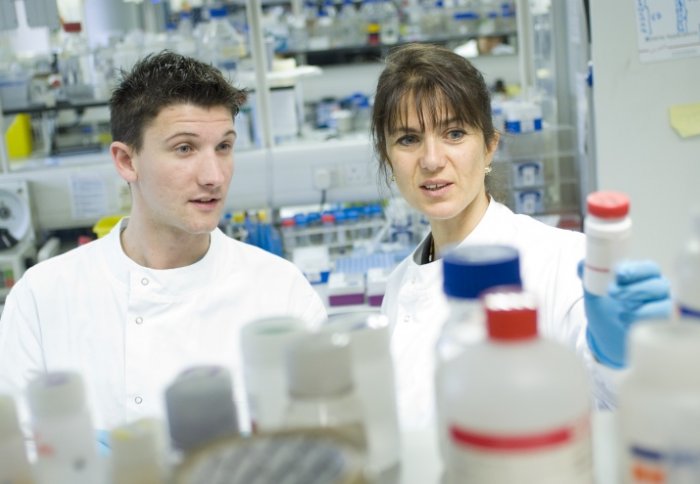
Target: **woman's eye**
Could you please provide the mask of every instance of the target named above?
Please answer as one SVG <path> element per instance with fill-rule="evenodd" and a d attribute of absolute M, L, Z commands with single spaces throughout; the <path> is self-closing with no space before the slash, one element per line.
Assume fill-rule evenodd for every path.
<path fill-rule="evenodd" d="M 192 150 L 190 146 L 188 145 L 180 145 L 175 148 L 176 152 L 183 154 L 189 153 Z"/>
<path fill-rule="evenodd" d="M 465 132 L 462 130 L 450 130 L 448 133 L 448 137 L 449 139 L 454 141 L 462 139 L 465 136 Z"/>
<path fill-rule="evenodd" d="M 416 142 L 417 138 L 416 136 L 412 135 L 404 135 L 406 136 L 402 136 L 397 140 L 397 144 L 404 145 L 404 146 Z"/>

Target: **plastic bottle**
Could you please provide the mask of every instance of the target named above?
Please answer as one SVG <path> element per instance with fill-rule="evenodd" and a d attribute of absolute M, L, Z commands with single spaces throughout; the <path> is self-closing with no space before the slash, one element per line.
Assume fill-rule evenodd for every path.
<path fill-rule="evenodd" d="M 584 231 L 586 235 L 586 252 L 583 282 L 587 291 L 596 295 L 607 295 L 608 286 L 614 279 L 614 266 L 627 255 L 632 224 L 629 214 L 630 203 L 628 196 L 620 192 L 604 191 L 590 193 L 587 198 L 587 214 L 584 220 Z"/>
<path fill-rule="evenodd" d="M 399 40 L 400 29 L 399 14 L 392 0 L 380 0 L 378 7 L 381 14 L 380 44 L 387 45 L 396 44 Z"/>
<path fill-rule="evenodd" d="M 700 207 L 691 216 L 691 236 L 685 241 L 684 245 L 676 259 L 675 284 L 674 288 L 676 303 L 681 317 L 700 318 Z"/>
<path fill-rule="evenodd" d="M 60 48 L 59 65 L 62 76 L 62 82 L 65 95 L 70 99 L 92 98 L 94 81 L 91 74 L 94 72 L 92 59 L 87 40 L 82 33 L 82 26 L 80 22 L 65 22 L 63 26 L 63 40 Z"/>
<path fill-rule="evenodd" d="M 87 405 L 82 378 L 75 372 L 50 372 L 34 378 L 27 386 L 27 395 L 31 416 L 32 428 L 37 450 L 36 476 L 39 484 L 93 484 L 103 482 L 104 469 L 98 455 L 94 429 Z"/>
<path fill-rule="evenodd" d="M 286 361 L 288 388 L 290 402 L 286 414 L 286 427 L 298 429 L 329 428 L 334 429 L 345 442 L 366 453 L 367 449 L 366 431 L 364 427 L 364 411 L 356 393 L 352 373 L 352 360 L 349 339 L 346 335 L 327 333 L 314 333 L 297 340 L 288 348 Z"/>
<path fill-rule="evenodd" d="M 237 415 L 233 395 L 231 374 L 226 368 L 213 365 L 194 366 L 184 371 L 165 389 L 165 401 L 169 432 L 174 448 L 184 452 L 188 452 L 219 437 L 234 435 L 238 434 Z"/>
<path fill-rule="evenodd" d="M 210 20 L 203 30 L 200 47 L 200 58 L 204 61 L 210 63 L 225 73 L 236 71 L 241 58 L 245 57 L 247 50 L 245 40 L 227 19 L 226 8 L 210 8 Z"/>
<path fill-rule="evenodd" d="M 290 344 L 304 334 L 306 324 L 301 320 L 291 317 L 272 317 L 255 320 L 245 325 L 241 332 L 241 346 L 243 358 L 244 377 L 252 431 L 266 431 L 280 429 L 283 425 L 288 404 L 285 365 L 286 351 Z"/>
<path fill-rule="evenodd" d="M 365 41 L 365 37 L 363 29 L 363 22 L 356 8 L 353 0 L 343 0 L 342 7 L 339 12 L 336 19 L 339 32 L 339 36 L 338 45 L 342 47 L 364 45 Z"/>
<path fill-rule="evenodd" d="M 673 322 L 659 321 L 646 321 L 633 325 L 629 338 L 629 359 L 630 369 L 619 386 L 618 412 L 621 463 L 619 481 L 627 484 L 650 483 L 667 484 L 700 482 L 700 373 L 696 370 L 700 365 L 700 325 L 690 321 Z"/>
<path fill-rule="evenodd" d="M 593 484 L 592 448 L 590 430 L 590 383 L 583 364 L 575 353 L 557 342 L 538 337 L 536 304 L 531 293 L 494 289 L 483 297 L 487 321 L 488 339 L 468 345 L 453 363 L 462 370 L 446 380 L 446 415 L 450 433 L 447 469 L 450 484 L 493 483 L 542 484 Z"/>
<path fill-rule="evenodd" d="M 32 471 L 26 452 L 23 433 L 20 428 L 14 399 L 8 395 L 4 395 L 0 394 L 0 482 L 4 484 L 33 484 L 34 482 Z"/>
<path fill-rule="evenodd" d="M 508 285 L 521 286 L 520 263 L 518 251 L 514 247 L 499 245 L 475 245 L 454 248 L 443 256 L 443 288 L 449 307 L 448 317 L 443 323 L 435 346 L 435 385 L 436 417 L 440 450 L 444 460 L 449 439 L 447 426 L 445 420 L 446 388 L 445 383 L 456 372 L 462 371 L 459 366 L 451 364 L 464 349 L 466 345 L 483 340 L 486 331 L 483 310 L 479 297 L 484 291 L 492 287 Z"/>
<path fill-rule="evenodd" d="M 400 444 L 396 401 L 394 367 L 390 349 L 391 329 L 387 317 L 375 311 L 362 311 L 348 314 L 331 315 L 327 323 L 320 327 L 322 331 L 336 332 L 347 335 L 350 339 L 353 376 L 357 393 L 365 415 L 364 426 L 367 430 L 368 450 L 368 469 L 375 476 L 389 477 L 399 472 Z M 380 478 L 379 482 L 386 482 Z"/>
<path fill-rule="evenodd" d="M 110 433 L 110 442 L 112 470 L 112 484 L 165 484 L 167 477 L 167 469 L 165 451 L 166 447 L 164 433 L 161 422 L 155 419 L 148 418 L 140 420 L 114 428 Z"/>

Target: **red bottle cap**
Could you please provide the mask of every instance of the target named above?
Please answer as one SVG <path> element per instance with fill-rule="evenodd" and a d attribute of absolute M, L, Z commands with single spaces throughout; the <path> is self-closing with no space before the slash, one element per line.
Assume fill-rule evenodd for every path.
<path fill-rule="evenodd" d="M 482 298 L 486 314 L 488 335 L 491 340 L 510 341 L 537 338 L 537 307 L 534 296 L 530 293 L 521 291 L 516 288 L 495 288 L 486 292 Z"/>
<path fill-rule="evenodd" d="M 620 218 L 629 214 L 630 202 L 628 197 L 625 193 L 610 191 L 599 191 L 588 194 L 587 201 L 587 209 L 589 214 L 602 218 Z"/>
<path fill-rule="evenodd" d="M 68 22 L 63 24 L 63 28 L 65 32 L 74 33 L 78 33 L 82 31 L 81 23 L 79 22 Z"/>

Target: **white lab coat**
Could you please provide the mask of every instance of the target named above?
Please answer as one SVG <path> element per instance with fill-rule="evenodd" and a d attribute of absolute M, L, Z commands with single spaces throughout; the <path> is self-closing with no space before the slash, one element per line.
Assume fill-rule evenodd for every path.
<path fill-rule="evenodd" d="M 107 236 L 31 267 L 13 288 L 7 299 L 0 323 L 0 392 L 9 392 L 19 398 L 31 376 L 49 370 L 74 370 L 81 374 L 86 383 L 90 408 L 97 428 L 108 429 L 142 417 L 165 417 L 163 391 L 184 368 L 199 364 L 223 365 L 232 372 L 239 405 L 243 403 L 238 330 L 247 322 L 261 317 L 285 315 L 295 316 L 315 326 L 326 319 L 326 311 L 320 298 L 301 273 L 292 263 L 255 247 L 227 237 L 218 229 L 212 231 L 209 251 L 201 260 L 187 267 L 159 271 L 142 267 L 126 256 L 121 247 L 119 233 L 126 220 L 122 220 Z"/>
<path fill-rule="evenodd" d="M 460 245 L 487 244 L 506 244 L 516 247 L 520 253 L 521 276 L 524 288 L 538 297 L 540 334 L 557 340 L 577 350 L 589 368 L 594 386 L 594 396 L 599 406 L 610 405 L 616 378 L 613 371 L 595 362 L 587 346 L 585 335 L 586 323 L 581 282 L 577 275 L 577 264 L 585 256 L 585 237 L 582 233 L 554 228 L 528 216 L 515 214 L 506 206 L 491 200 L 485 215 L 476 227 Z M 425 239 L 412 255 L 403 260 L 389 278 L 382 309 L 394 326 L 392 338 L 392 350 L 396 371 L 399 417 L 402 427 L 408 430 L 419 430 L 434 426 L 434 348 L 442 325 L 449 313 L 448 303 L 442 291 L 442 261 L 419 265 Z"/>

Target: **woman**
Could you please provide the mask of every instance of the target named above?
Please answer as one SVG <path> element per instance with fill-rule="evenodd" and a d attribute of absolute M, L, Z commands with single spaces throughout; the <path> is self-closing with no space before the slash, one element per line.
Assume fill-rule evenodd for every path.
<path fill-rule="evenodd" d="M 615 298 L 585 295 L 576 268 L 585 255 L 585 237 L 581 233 L 554 228 L 525 215 L 517 215 L 490 196 L 487 183 L 500 136 L 492 124 L 489 92 L 481 74 L 464 58 L 443 47 L 425 44 L 409 44 L 395 50 L 386 58 L 386 66 L 378 80 L 372 122 L 372 134 L 381 172 L 392 181 L 409 204 L 429 220 L 431 232 L 390 276 L 382 309 L 395 326 L 392 347 L 397 368 L 400 419 L 404 428 L 430 426 L 433 418 L 433 348 L 442 323 L 447 318 L 448 308 L 442 292 L 441 266 L 435 262 L 446 247 L 458 244 L 508 244 L 519 249 L 523 287 L 537 295 L 540 302 L 540 332 L 576 348 L 590 368 L 599 405 L 612 405 L 614 372 L 607 367 L 619 368 L 624 362 L 624 338 L 630 322 L 644 316 L 666 316 L 670 309 L 668 286 L 653 263 L 625 263 L 618 271 Z"/>

